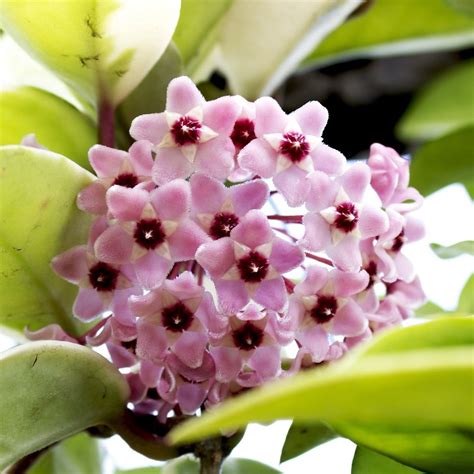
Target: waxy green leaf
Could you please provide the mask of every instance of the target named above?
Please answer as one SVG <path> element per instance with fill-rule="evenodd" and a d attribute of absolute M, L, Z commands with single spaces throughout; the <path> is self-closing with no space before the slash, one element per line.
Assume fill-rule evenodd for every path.
<path fill-rule="evenodd" d="M 169 436 L 172 442 L 192 441 L 231 428 L 242 426 L 251 421 L 265 422 L 280 418 L 293 418 L 299 422 L 324 421 L 344 436 L 418 468 L 437 471 L 437 465 L 445 468 L 448 459 L 453 472 L 474 466 L 474 462 L 468 452 L 474 448 L 474 430 L 472 341 L 474 334 L 472 318 L 455 318 L 430 322 L 419 326 L 399 329 L 381 336 L 342 360 L 327 367 L 305 372 L 289 379 L 270 384 L 222 405 L 198 419 L 192 420 L 176 428 Z M 443 323 L 453 322 L 453 327 Z"/>
<path fill-rule="evenodd" d="M 118 370 L 103 357 L 89 349 L 75 344 L 53 341 L 43 341 L 24 344 L 0 354 L 0 418 L 2 422 L 0 433 L 0 470 L 29 454 L 95 425 L 108 425 L 123 414 L 129 394 L 128 384 Z"/>
<path fill-rule="evenodd" d="M 37 1 L 14 0 L 1 3 L 2 27 L 26 50 L 37 60 L 56 72 L 62 79 L 93 104 L 99 96 L 114 104 L 118 104 L 140 83 L 162 54 L 170 41 L 179 17 L 180 0 L 133 0 L 79 0 L 59 3 L 53 0 Z"/>
<path fill-rule="evenodd" d="M 441 188 L 453 183 L 462 183 L 466 188 L 471 196 L 474 197 L 474 175 L 472 171 L 472 151 L 474 147 L 474 126 L 468 126 L 423 145 L 415 153 L 411 162 L 410 171 L 411 176 L 410 183 L 424 195 L 428 195 Z"/>
<path fill-rule="evenodd" d="M 457 257 L 461 255 L 474 255 L 474 241 L 464 241 L 448 246 L 443 246 L 439 244 L 435 243 L 430 244 L 431 249 L 441 258 L 445 259 L 449 259 Z"/>
<path fill-rule="evenodd" d="M 474 44 L 472 29 L 474 25 L 474 20 L 450 8 L 445 0 L 429 0 L 429 6 L 425 0 L 412 0 L 408 1 L 394 0 L 376 0 L 366 12 L 349 20 L 331 34 L 306 57 L 302 64 L 303 68 L 314 67 L 360 57 L 373 57 L 389 55 L 414 54 L 420 52 L 453 49 Z"/>
<path fill-rule="evenodd" d="M 208 54 L 194 66 L 191 75 L 197 81 L 206 80 L 213 71 L 218 70 L 226 76 L 231 91 L 251 99 L 272 93 L 294 70 L 299 63 L 320 41 L 341 24 L 350 13 L 360 4 L 362 0 L 325 0 L 298 2 L 259 0 L 252 1 L 244 0 L 235 0 L 212 34 L 212 47 L 206 49 Z"/>
<path fill-rule="evenodd" d="M 443 316 L 445 311 L 444 310 L 444 309 L 432 302 L 429 301 L 423 305 L 415 311 L 415 316 L 420 317 L 427 317 L 436 316 L 438 315 Z"/>
<path fill-rule="evenodd" d="M 85 433 L 81 433 L 64 441 L 50 449 L 40 456 L 38 460 L 28 470 L 28 474 L 102 474 L 102 462 L 100 450 L 97 440 Z"/>
<path fill-rule="evenodd" d="M 474 79 L 474 60 L 464 62 L 445 72 L 436 78 L 418 93 L 399 123 L 397 127 L 397 134 L 406 141 L 415 140 L 427 140 L 435 138 L 469 125 L 474 125 L 474 93 L 473 89 Z"/>
<path fill-rule="evenodd" d="M 420 473 L 420 471 L 399 463 L 390 458 L 389 458 L 369 449 L 359 446 L 358 446 L 355 452 L 352 465 L 352 474 L 415 474 Z"/>
<path fill-rule="evenodd" d="M 26 135 L 34 133 L 39 143 L 50 150 L 68 157 L 86 169 L 90 169 L 87 155 L 89 148 L 97 142 L 97 130 L 91 119 L 79 111 L 67 102 L 60 98 L 43 90 L 31 87 L 22 87 L 15 90 L 0 92 L 0 109 L 5 120 L 2 120 L 2 126 L 0 132 L 0 145 L 10 145 L 19 144 Z"/>
<path fill-rule="evenodd" d="M 470 314 L 474 314 L 474 274 L 472 274 L 466 283 L 460 295 L 458 303 L 457 311 L 463 313 Z"/>
<path fill-rule="evenodd" d="M 337 437 L 338 436 L 333 430 L 323 423 L 320 422 L 307 425 L 295 423 L 292 424 L 287 434 L 280 458 L 280 463 L 287 461 Z"/>
<path fill-rule="evenodd" d="M 0 326 L 22 332 L 27 325 L 33 330 L 52 323 L 58 323 L 68 332 L 77 333 L 79 326 L 72 317 L 72 305 L 77 291 L 76 287 L 59 278 L 50 268 L 50 261 L 54 256 L 75 245 L 86 242 L 90 218 L 76 207 L 75 201 L 77 193 L 91 182 L 94 177 L 75 163 L 60 155 L 47 151 L 19 146 L 0 147 Z"/>

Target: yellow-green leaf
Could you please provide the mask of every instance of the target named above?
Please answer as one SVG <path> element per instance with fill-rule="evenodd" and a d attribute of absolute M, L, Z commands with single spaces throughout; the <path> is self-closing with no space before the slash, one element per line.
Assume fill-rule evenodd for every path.
<path fill-rule="evenodd" d="M 455 318 L 430 322 L 419 326 L 399 329 L 375 339 L 372 343 L 328 367 L 305 372 L 294 377 L 259 388 L 208 412 L 203 417 L 187 422 L 170 433 L 171 442 L 181 442 L 195 440 L 224 430 L 241 426 L 252 421 L 264 422 L 280 418 L 293 418 L 297 421 L 306 423 L 324 421 L 342 435 L 420 469 L 436 471 L 438 465 L 445 468 L 449 461 L 453 471 L 474 468 L 474 461 L 470 455 L 474 445 L 473 369 L 472 342 L 474 335 L 472 318 Z"/>
<path fill-rule="evenodd" d="M 32 330 L 53 323 L 58 323 L 67 331 L 75 333 L 80 327 L 72 317 L 72 304 L 77 292 L 76 287 L 59 278 L 50 268 L 50 260 L 56 255 L 74 245 L 86 242 L 90 218 L 78 210 L 75 203 L 77 193 L 93 180 L 93 176 L 75 163 L 60 155 L 47 151 L 20 146 L 8 146 L 0 148 L 0 325 L 21 332 L 27 324 Z"/>
<path fill-rule="evenodd" d="M 141 81 L 163 53 L 171 38 L 178 20 L 180 5 L 180 0 L 133 0 L 77 0 L 58 3 L 54 0 L 31 1 L 27 0 L 12 0 L 1 3 L 2 27 L 26 50 L 36 59 L 53 70 L 66 82 L 93 104 L 99 95 L 114 104 L 120 103 Z"/>
<path fill-rule="evenodd" d="M 0 418 L 2 422 L 0 433 L 0 470 L 27 455 L 92 426 L 111 423 L 123 413 L 129 394 L 129 388 L 124 378 L 113 365 L 100 355 L 87 348 L 71 343 L 52 341 L 43 341 L 24 344 L 0 354 Z"/>
<path fill-rule="evenodd" d="M 306 68 L 361 57 L 369 57 L 389 55 L 411 54 L 426 51 L 452 49 L 474 44 L 472 29 L 474 25 L 474 20 L 450 8 L 445 0 L 376 0 L 370 7 L 367 12 L 349 20 L 325 39 L 303 62 L 302 67 Z"/>
<path fill-rule="evenodd" d="M 31 87 L 22 87 L 15 90 L 0 92 L 0 109 L 4 118 L 0 131 L 0 145 L 10 145 L 19 144 L 24 136 L 34 133 L 39 143 L 52 151 L 68 157 L 86 169 L 90 168 L 87 155 L 89 148 L 97 142 L 97 130 L 91 119 L 79 111 L 67 102 L 60 98 L 43 90 Z"/>

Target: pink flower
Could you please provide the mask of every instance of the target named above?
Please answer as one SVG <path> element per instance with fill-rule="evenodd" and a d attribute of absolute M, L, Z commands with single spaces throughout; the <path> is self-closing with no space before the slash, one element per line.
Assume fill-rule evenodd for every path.
<path fill-rule="evenodd" d="M 328 116 L 327 111 L 319 102 L 310 102 L 288 116 L 283 112 L 276 101 L 268 97 L 264 97 L 255 102 L 256 109 L 255 132 L 258 138 L 250 142 L 239 154 L 238 161 L 242 169 L 247 170 L 264 178 L 273 178 L 274 185 L 283 195 L 291 206 L 302 205 L 310 188 L 305 177 L 316 168 L 331 175 L 337 175 L 342 172 L 345 160 L 342 154 L 322 144 L 321 134 L 326 124 Z"/>
<path fill-rule="evenodd" d="M 303 281 L 295 286 L 295 293 L 290 299 L 290 313 L 298 322 L 298 328 L 296 334 L 296 340 L 311 353 L 314 362 L 320 362 L 326 358 L 329 348 L 329 334 L 344 336 L 356 336 L 364 332 L 368 325 L 367 321 L 361 308 L 350 297 L 365 289 L 368 282 L 368 276 L 366 272 L 350 273 L 337 270 L 329 271 L 320 267 L 312 266 L 307 269 L 307 274 Z"/>
<path fill-rule="evenodd" d="M 102 261 L 113 264 L 124 264 L 132 261 L 139 283 L 146 288 L 154 288 L 164 280 L 175 262 L 193 259 L 196 249 L 209 238 L 196 224 L 188 218 L 191 199 L 189 184 L 183 180 L 175 180 L 149 192 L 139 188 L 129 189 L 114 185 L 107 193 L 107 203 L 110 214 L 116 219 L 116 223 L 112 225 L 100 235 L 94 246 L 96 254 Z"/>
<path fill-rule="evenodd" d="M 362 263 L 359 247 L 359 240 L 377 236 L 388 230 L 388 219 L 384 211 L 379 207 L 361 202 L 369 185 L 370 173 L 368 166 L 362 163 L 357 163 L 351 167 L 337 180 L 333 181 L 326 174 L 316 171 L 309 178 L 311 192 L 309 194 L 306 204 L 310 212 L 304 216 L 305 234 L 300 243 L 309 250 L 316 251 L 325 250 L 337 267 L 347 271 L 357 271 Z"/>
<path fill-rule="evenodd" d="M 379 236 L 374 247 L 374 251 L 378 258 L 377 266 L 384 276 L 383 279 L 387 282 L 392 282 L 399 279 L 409 282 L 415 278 L 415 271 L 412 262 L 401 251 L 407 243 L 418 241 L 424 237 L 425 231 L 423 223 L 418 219 L 410 215 L 403 216 L 388 209 L 387 214 L 389 217 L 390 227 L 386 232 Z"/>
<path fill-rule="evenodd" d="M 220 340 L 211 345 L 210 352 L 214 360 L 216 368 L 216 381 L 220 383 L 228 383 L 233 380 L 245 387 L 258 385 L 277 376 L 281 370 L 280 357 L 280 345 L 271 335 L 269 331 L 269 319 L 275 318 L 275 314 L 260 310 L 254 305 L 249 305 L 245 311 L 229 317 L 229 329 L 227 334 Z"/>
<path fill-rule="evenodd" d="M 190 272 L 185 272 L 173 280 L 166 280 L 163 286 L 142 296 L 135 296 L 131 298 L 129 304 L 133 314 L 140 317 L 137 323 L 137 353 L 140 358 L 157 363 L 161 362 L 170 349 L 183 363 L 192 368 L 196 368 L 201 365 L 208 338 L 204 327 L 197 315 L 197 311 L 201 303 L 204 291 L 202 287 L 198 285 Z"/>
<path fill-rule="evenodd" d="M 155 145 L 156 157 L 153 169 L 153 179 L 159 185 L 177 178 L 185 178 L 198 171 L 222 180 L 226 179 L 233 167 L 234 145 L 229 137 L 241 107 L 237 101 L 229 97 L 223 97 L 207 103 L 192 81 L 186 77 L 180 77 L 171 81 L 168 87 L 166 109 L 164 113 L 143 115 L 136 118 L 132 123 L 130 134 L 136 139 L 146 139 Z"/>
<path fill-rule="evenodd" d="M 234 165 L 234 170 L 228 178 L 230 181 L 237 182 L 243 181 L 252 178 L 254 174 L 250 171 L 242 169 L 238 163 L 237 158 L 238 153 L 247 145 L 256 138 L 255 131 L 255 104 L 247 101 L 242 96 L 235 96 L 235 100 L 240 102 L 242 109 L 240 114 L 235 122 L 233 129 L 230 136 L 235 148 Z"/>
<path fill-rule="evenodd" d="M 238 224 L 240 219 L 251 209 L 260 209 L 265 203 L 269 195 L 268 185 L 261 180 L 255 180 L 228 188 L 216 179 L 200 174 L 194 174 L 190 180 L 192 199 L 192 213 L 194 218 L 213 239 L 229 236 L 232 229 Z"/>
<path fill-rule="evenodd" d="M 225 313 L 233 313 L 244 307 L 249 301 L 250 297 L 256 302 L 276 311 L 281 310 L 284 306 L 287 300 L 284 282 L 281 275 L 300 265 L 304 257 L 302 252 L 297 246 L 279 238 L 275 237 L 265 216 L 261 211 L 251 210 L 230 233 L 230 237 L 226 237 L 201 245 L 196 254 L 196 260 L 206 270 L 216 286 L 220 305 Z"/>
<path fill-rule="evenodd" d="M 375 143 L 370 147 L 370 155 L 367 163 L 371 170 L 371 184 L 380 197 L 384 206 L 394 205 L 394 208 L 400 212 L 408 212 L 416 209 L 421 206 L 423 199 L 421 195 L 413 188 L 408 188 L 409 178 L 409 160 L 401 157 L 394 149 Z M 414 201 L 409 203 L 403 201 Z"/>
<path fill-rule="evenodd" d="M 91 321 L 105 311 L 112 310 L 117 318 L 132 325 L 132 317 L 125 303 L 130 295 L 140 291 L 134 284 L 129 266 L 112 265 L 97 258 L 92 251 L 98 236 L 103 232 L 107 225 L 104 218 L 98 218 L 91 227 L 88 245 L 76 246 L 53 258 L 51 265 L 54 271 L 65 280 L 79 286 L 79 291 L 73 307 L 73 313 L 80 319 L 84 321 Z"/>
<path fill-rule="evenodd" d="M 99 215 L 104 215 L 107 211 L 107 207 L 105 197 L 106 192 L 109 187 L 116 185 L 128 188 L 133 188 L 143 182 L 151 181 L 151 173 L 153 162 L 151 151 L 152 145 L 146 141 L 138 141 L 131 146 L 128 152 L 123 151 L 101 145 L 95 145 L 89 151 L 89 160 L 99 179 L 82 190 L 77 197 L 77 204 L 80 209 L 89 213 Z"/>

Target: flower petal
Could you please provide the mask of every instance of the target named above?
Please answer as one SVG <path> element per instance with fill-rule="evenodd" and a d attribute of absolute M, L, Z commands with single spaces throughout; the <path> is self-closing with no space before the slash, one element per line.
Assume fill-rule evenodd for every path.
<path fill-rule="evenodd" d="M 275 237 L 273 241 L 272 250 L 270 257 L 270 264 L 280 273 L 285 273 L 295 268 L 302 263 L 304 259 L 304 255 L 301 249 L 296 245 L 279 238 Z"/>
<path fill-rule="evenodd" d="M 310 101 L 290 114 L 290 116 L 294 117 L 300 126 L 305 135 L 321 136 L 322 133 L 328 121 L 328 110 L 317 101 Z"/>
<path fill-rule="evenodd" d="M 192 199 L 192 208 L 195 213 L 205 213 L 214 214 L 220 210 L 226 198 L 227 190 L 225 186 L 218 180 L 204 174 L 196 173 L 190 178 L 190 184 Z"/>
<path fill-rule="evenodd" d="M 116 185 L 113 185 L 107 192 L 106 199 L 109 210 L 113 215 L 116 218 L 122 221 L 135 221 L 139 220 L 143 210 L 149 198 L 149 193 L 144 190 L 136 188 L 128 188 Z"/>
<path fill-rule="evenodd" d="M 288 122 L 288 118 L 281 108 L 277 101 L 270 97 L 262 97 L 255 102 L 256 111 L 255 130 L 257 137 L 261 137 L 265 134 L 269 133 L 282 132 L 285 128 Z"/>
<path fill-rule="evenodd" d="M 202 105 L 205 101 L 204 97 L 190 78 L 185 76 L 181 76 L 172 80 L 169 84 L 167 94 L 166 110 L 170 112 L 175 112 L 184 115 L 196 107 Z"/>
<path fill-rule="evenodd" d="M 261 304 L 267 308 L 276 311 L 282 310 L 287 301 L 287 292 L 282 278 L 278 277 L 270 280 L 265 280 L 260 283 L 256 292 L 253 298 L 257 303 Z"/>
<path fill-rule="evenodd" d="M 277 154 L 269 144 L 263 139 L 257 138 L 243 148 L 238 155 L 238 163 L 243 170 L 247 170 L 264 178 L 268 178 L 272 177 L 276 170 Z"/>
<path fill-rule="evenodd" d="M 332 325 L 331 332 L 337 335 L 352 336 L 356 336 L 364 333 L 368 326 L 368 322 L 361 308 L 353 301 L 349 299 L 345 305 L 337 311 L 335 316 L 332 321 Z"/>
<path fill-rule="evenodd" d="M 193 164 L 188 161 L 180 150 L 181 149 L 172 147 L 170 148 L 159 148 L 156 153 L 155 162 L 153 166 L 152 175 L 153 180 L 156 184 L 161 185 L 178 178 L 186 178 L 193 172 Z"/>
<path fill-rule="evenodd" d="M 147 114 L 136 117 L 132 122 L 130 130 L 130 135 L 136 140 L 146 140 L 156 145 L 160 143 L 165 135 L 170 130 L 164 113 L 155 113 L 153 114 Z"/>
<path fill-rule="evenodd" d="M 269 196 L 269 189 L 267 184 L 262 180 L 257 179 L 231 187 L 229 191 L 232 201 L 234 211 L 237 216 L 243 216 L 252 209 L 260 209 L 265 203 Z"/>
<path fill-rule="evenodd" d="M 250 210 L 237 226 L 232 229 L 231 234 L 231 238 L 242 244 L 243 244 L 252 249 L 271 241 L 274 236 L 269 223 L 264 213 L 259 210 Z"/>
<path fill-rule="evenodd" d="M 91 321 L 104 311 L 104 303 L 96 291 L 88 288 L 80 288 L 77 296 L 73 306 L 73 312 L 76 317 L 82 321 L 86 322 Z"/>

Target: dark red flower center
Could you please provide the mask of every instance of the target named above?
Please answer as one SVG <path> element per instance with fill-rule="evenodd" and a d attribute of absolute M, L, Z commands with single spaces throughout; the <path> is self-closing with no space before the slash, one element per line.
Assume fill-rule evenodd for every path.
<path fill-rule="evenodd" d="M 402 230 L 399 234 L 393 241 L 392 247 L 389 249 L 394 252 L 399 252 L 403 246 L 405 242 L 404 230 L 402 228 Z"/>
<path fill-rule="evenodd" d="M 367 272 L 369 276 L 369 280 L 368 284 L 366 288 L 367 289 L 371 288 L 375 283 L 377 279 L 377 266 L 375 262 L 374 261 L 370 261 L 364 268 L 366 272 Z"/>
<path fill-rule="evenodd" d="M 132 173 L 120 173 L 115 179 L 112 184 L 115 185 L 123 186 L 124 187 L 131 188 L 135 187 L 138 183 L 138 177 Z"/>
<path fill-rule="evenodd" d="M 337 206 L 336 211 L 336 218 L 334 224 L 338 229 L 344 232 L 348 233 L 354 230 L 356 226 L 359 219 L 358 211 L 353 203 L 349 202 L 343 202 Z"/>
<path fill-rule="evenodd" d="M 315 307 L 311 311 L 310 316 L 319 324 L 323 324 L 331 320 L 335 315 L 338 308 L 338 304 L 336 298 L 333 296 L 319 296 Z"/>
<path fill-rule="evenodd" d="M 165 308 L 162 311 L 162 322 L 164 327 L 169 330 L 173 332 L 182 332 L 188 329 L 191 325 L 194 319 L 194 315 L 192 311 L 187 308 L 182 302 L 178 302 L 173 305 Z"/>
<path fill-rule="evenodd" d="M 220 212 L 215 215 L 209 230 L 210 235 L 215 239 L 218 239 L 224 237 L 229 236 L 232 229 L 239 223 L 239 219 L 235 214 L 227 212 Z"/>
<path fill-rule="evenodd" d="M 262 281 L 266 276 L 268 272 L 269 264 L 267 258 L 258 252 L 251 251 L 248 255 L 242 258 L 237 262 L 237 266 L 240 273 L 241 278 L 246 282 L 253 283 L 257 283 Z"/>
<path fill-rule="evenodd" d="M 119 273 L 119 271 L 106 263 L 102 262 L 98 262 L 90 268 L 88 275 L 90 283 L 94 289 L 100 292 L 106 292 L 115 290 Z"/>
<path fill-rule="evenodd" d="M 160 221 L 157 219 L 143 219 L 138 221 L 134 232 L 134 238 L 135 242 L 145 249 L 150 250 L 154 249 L 158 246 L 163 243 L 166 237 Z"/>
<path fill-rule="evenodd" d="M 236 121 L 232 132 L 230 137 L 234 145 L 237 149 L 241 149 L 245 147 L 249 142 L 256 138 L 254 124 L 254 122 L 247 118 L 241 118 Z"/>
<path fill-rule="evenodd" d="M 248 321 L 243 325 L 237 329 L 232 332 L 232 336 L 235 346 L 242 350 L 248 351 L 256 348 L 263 342 L 264 333 L 262 329 Z"/>
<path fill-rule="evenodd" d="M 136 351 L 137 341 L 137 339 L 132 339 L 134 340 L 126 341 L 122 341 L 121 344 L 122 346 L 133 353 L 137 352 Z"/>
<path fill-rule="evenodd" d="M 280 153 L 284 155 L 293 162 L 297 163 L 304 159 L 309 153 L 310 149 L 310 145 L 306 140 L 304 135 L 300 133 L 296 132 L 289 132 L 283 135 L 283 139 L 280 143 Z"/>
<path fill-rule="evenodd" d="M 189 116 L 182 116 L 174 122 L 170 130 L 172 136 L 176 144 L 181 146 L 191 144 L 197 143 L 199 141 L 201 132 L 201 124 L 198 120 L 193 118 Z"/>

